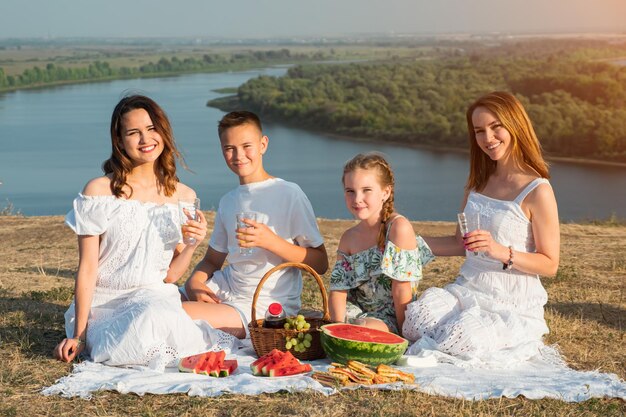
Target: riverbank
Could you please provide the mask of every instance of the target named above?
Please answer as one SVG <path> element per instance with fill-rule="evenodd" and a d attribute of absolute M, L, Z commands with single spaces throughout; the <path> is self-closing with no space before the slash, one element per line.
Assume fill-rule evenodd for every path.
<path fill-rule="evenodd" d="M 576 405 L 554 400 L 529 401 L 523 398 L 471 402 L 426 395 L 418 392 L 348 391 L 329 397 L 311 393 L 288 394 L 282 393 L 250 397 L 229 395 L 212 399 L 178 395 L 138 397 L 109 392 L 97 393 L 91 401 L 40 396 L 39 391 L 70 372 L 72 366 L 51 360 L 50 352 L 63 335 L 63 314 L 71 300 L 78 259 L 76 237 L 64 224 L 62 216 L 25 217 L 0 215 L 0 333 L 2 361 L 0 365 L 0 415 L 70 415 L 80 409 L 80 415 L 170 415 L 174 409 L 177 415 L 246 415 L 271 416 L 288 414 L 308 416 L 365 415 L 549 415 L 553 416 L 622 415 L 626 412 L 626 404 L 619 400 L 594 399 Z M 626 265 L 622 255 L 626 252 L 626 226 L 621 225 L 561 224 L 561 262 L 557 277 L 542 279 L 550 298 L 545 310 L 550 332 L 545 339 L 548 344 L 557 344 L 569 364 L 576 369 L 612 372 L 626 379 L 626 351 L 620 347 L 626 342 L 624 323 L 626 315 L 625 287 Z M 420 291 L 432 286 L 441 286 L 454 280 L 463 258 L 439 258 L 426 267 Z M 354 221 L 319 219 L 319 225 L 332 263 L 341 234 Z M 445 235 L 451 233 L 456 225 L 448 222 L 414 222 L 416 232 L 426 235 Z M 312 307 L 321 306 L 314 280 L 306 280 L 303 298 Z M 206 248 L 206 240 L 194 255 L 193 263 L 198 261 Z M 209 229 L 213 227 L 214 213 L 208 211 Z M 328 286 L 329 272 L 322 277 Z"/>
<path fill-rule="evenodd" d="M 354 136 L 330 132 L 310 127 L 303 127 L 295 122 L 282 120 L 269 116 L 264 117 L 265 122 L 275 123 L 297 128 L 345 141 L 379 144 L 392 145 L 416 149 L 422 149 L 437 152 L 451 152 L 465 154 L 470 154 L 466 146 L 460 147 L 449 146 L 444 144 L 440 146 L 430 144 L 414 143 L 386 138 L 374 138 L 362 136 Z M 549 154 L 545 155 L 547 162 L 561 162 L 585 165 L 613 167 L 626 168 L 626 162 L 610 161 L 577 157 L 554 156 Z M 241 108 L 237 95 L 230 95 L 207 101 L 207 107 L 213 107 L 226 112 L 235 110 Z"/>

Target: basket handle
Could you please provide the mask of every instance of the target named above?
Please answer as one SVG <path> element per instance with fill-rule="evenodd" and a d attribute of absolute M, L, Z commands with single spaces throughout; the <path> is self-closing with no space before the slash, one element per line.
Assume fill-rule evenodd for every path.
<path fill-rule="evenodd" d="M 270 277 L 275 272 L 289 267 L 293 267 L 307 272 L 315 278 L 321 292 L 323 301 L 323 320 L 330 321 L 330 316 L 328 302 L 328 297 L 322 280 L 318 273 L 312 268 L 306 264 L 294 262 L 287 262 L 276 266 L 266 272 L 258 284 L 253 297 L 251 311 L 251 322 L 253 327 L 259 327 L 256 317 L 256 305 L 263 285 Z"/>

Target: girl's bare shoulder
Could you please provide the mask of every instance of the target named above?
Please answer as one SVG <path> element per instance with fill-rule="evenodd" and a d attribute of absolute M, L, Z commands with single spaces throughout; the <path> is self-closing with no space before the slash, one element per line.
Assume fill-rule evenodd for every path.
<path fill-rule="evenodd" d="M 413 249 L 415 245 L 415 232 L 411 223 L 406 217 L 397 215 L 391 224 L 388 237 L 393 242 L 399 247 L 409 249 Z"/>

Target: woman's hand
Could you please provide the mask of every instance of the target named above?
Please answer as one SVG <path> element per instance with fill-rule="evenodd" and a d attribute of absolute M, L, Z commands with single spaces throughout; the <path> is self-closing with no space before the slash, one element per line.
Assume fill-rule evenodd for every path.
<path fill-rule="evenodd" d="M 182 225 L 182 233 L 184 238 L 194 238 L 196 242 L 186 245 L 196 247 L 204 240 L 207 234 L 207 227 L 208 223 L 202 211 L 197 210 L 198 220 L 188 220 L 186 224 Z"/>
<path fill-rule="evenodd" d="M 463 237 L 464 247 L 466 249 L 473 252 L 483 252 L 488 256 L 504 263 L 508 261 L 509 257 L 509 249 L 494 240 L 489 231 L 478 229 L 468 233 Z"/>
<path fill-rule="evenodd" d="M 53 355 L 55 359 L 65 362 L 70 362 L 79 354 L 84 350 L 85 346 L 85 342 L 77 338 L 65 338 L 56 346 L 53 352 Z"/>

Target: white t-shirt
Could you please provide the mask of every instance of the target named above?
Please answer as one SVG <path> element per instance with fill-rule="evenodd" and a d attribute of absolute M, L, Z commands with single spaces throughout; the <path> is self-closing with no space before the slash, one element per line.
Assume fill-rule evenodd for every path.
<path fill-rule="evenodd" d="M 284 262 L 282 258 L 264 249 L 254 247 L 253 254 L 242 255 L 236 237 L 236 214 L 240 212 L 256 212 L 258 222 L 263 223 L 279 236 L 291 243 L 303 247 L 317 247 L 323 244 L 323 239 L 320 233 L 310 201 L 298 185 L 278 178 L 272 178 L 264 181 L 239 186 L 222 197 L 216 214 L 214 229 L 209 244 L 216 251 L 227 254 L 228 265 L 220 271 L 216 271 L 207 284 L 225 304 L 231 305 L 239 311 L 247 331 L 247 326 L 251 319 L 251 305 L 253 296 L 257 286 L 264 274 L 273 267 Z M 302 286 L 302 278 L 299 269 L 288 268 L 276 272 L 264 284 L 258 299 L 256 307 L 257 320 L 263 318 L 268 306 L 273 302 L 281 302 L 287 315 L 295 315 L 299 311 Z"/>

